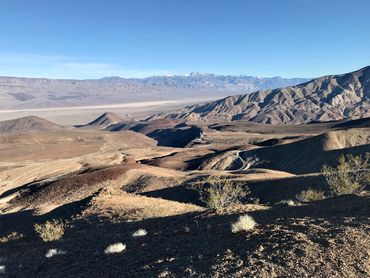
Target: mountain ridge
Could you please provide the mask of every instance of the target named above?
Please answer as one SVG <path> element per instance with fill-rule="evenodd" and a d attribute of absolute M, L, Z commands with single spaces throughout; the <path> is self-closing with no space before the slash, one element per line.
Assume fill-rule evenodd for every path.
<path fill-rule="evenodd" d="M 161 118 L 161 117 L 193 121 L 222 121 L 245 120 L 261 123 L 272 124 L 301 123 L 305 123 L 313 121 L 325 121 L 345 119 L 356 119 L 370 116 L 370 65 L 359 70 L 348 73 L 337 75 L 329 75 L 321 77 L 296 85 L 283 88 L 265 90 L 247 94 L 234 95 L 210 102 L 188 106 L 180 110 L 170 113 L 155 115 L 149 118 Z"/>

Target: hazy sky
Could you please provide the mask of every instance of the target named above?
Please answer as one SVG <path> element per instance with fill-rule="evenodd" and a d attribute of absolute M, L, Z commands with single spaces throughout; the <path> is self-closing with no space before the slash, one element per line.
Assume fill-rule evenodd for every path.
<path fill-rule="evenodd" d="M 303 77 L 314 77 L 327 74 L 348 72 L 370 64 L 370 0 L 187 0 L 32 0 L 0 0 L 0 75 L 61 78 L 96 78 L 107 76 L 140 77 L 159 74 L 181 74 L 194 71 L 224 74 L 242 74 L 264 76 Z"/>

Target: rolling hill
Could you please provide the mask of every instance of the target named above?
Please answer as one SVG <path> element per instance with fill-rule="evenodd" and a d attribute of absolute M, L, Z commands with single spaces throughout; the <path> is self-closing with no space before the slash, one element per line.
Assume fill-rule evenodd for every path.
<path fill-rule="evenodd" d="M 122 122 L 126 120 L 125 118 L 111 112 L 105 112 L 100 116 L 92 121 L 84 125 L 77 125 L 74 127 L 79 128 L 88 128 L 99 129 L 103 129 L 115 124 Z"/>
<path fill-rule="evenodd" d="M 47 131 L 60 130 L 64 128 L 50 121 L 34 116 L 26 116 L 28 117 L 24 117 L 16 119 L 4 121 L 0 122 L 0 134 L 7 133 L 14 133 L 34 131 Z"/>

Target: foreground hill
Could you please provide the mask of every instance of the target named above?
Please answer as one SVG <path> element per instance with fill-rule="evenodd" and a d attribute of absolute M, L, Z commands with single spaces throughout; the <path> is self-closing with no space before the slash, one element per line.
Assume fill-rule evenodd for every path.
<path fill-rule="evenodd" d="M 26 117 L 10 120 L 0 122 L 0 134 L 5 133 L 13 133 L 33 131 L 48 131 L 59 130 L 63 129 L 62 127 L 50 121 L 34 116 L 28 116 Z"/>
<path fill-rule="evenodd" d="M 154 116 L 153 118 L 163 117 L 177 119 L 185 119 L 191 121 L 216 121 L 247 120 L 260 123 L 277 124 L 284 123 L 304 123 L 314 121 L 324 121 L 337 120 L 346 118 L 351 119 L 355 119 L 370 116 L 370 66 L 358 70 L 350 73 L 339 75 L 332 75 L 321 77 L 300 85 L 271 90 L 259 91 L 251 94 L 237 95 L 224 98 L 216 101 L 203 104 L 189 106 L 179 111 Z"/>
<path fill-rule="evenodd" d="M 369 243 L 368 195 L 347 195 L 306 204 L 297 204 L 290 206 L 243 205 L 227 213 L 219 214 L 194 205 L 127 192 L 109 187 L 98 190 L 96 194 L 78 201 L 74 200 L 42 215 L 35 215 L 35 210 L 27 210 L 17 213 L 0 215 L 3 224 L 0 229 L 1 247 L 4 252 L 3 273 L 18 277 L 63 277 L 86 276 L 97 277 L 96 272 L 103 276 L 142 277 L 368 277 Z M 43 242 L 34 231 L 34 223 L 41 223 L 54 218 L 61 218 L 69 223 L 61 240 L 50 242 Z M 33 201 L 42 202 L 58 197 L 55 191 L 69 194 L 63 181 L 73 181 L 67 177 L 58 182 L 52 182 L 53 187 L 45 184 L 35 190 L 21 194 L 19 200 L 23 202 Z M 246 212 L 255 219 L 257 225 L 253 230 L 236 233 L 232 233 L 230 225 Z M 126 248 L 120 253 L 110 254 L 104 251 L 109 245 L 122 242 Z M 109 170 L 121 175 L 127 166 L 118 166 L 112 169 L 99 170 L 96 176 L 100 180 L 101 172 Z M 140 237 L 136 237 L 132 234 L 141 228 L 146 233 Z M 47 256 L 51 249 L 60 250 L 53 256 Z M 85 190 L 90 189 L 87 185 L 80 183 Z M 80 179 L 90 173 L 78 175 Z"/>

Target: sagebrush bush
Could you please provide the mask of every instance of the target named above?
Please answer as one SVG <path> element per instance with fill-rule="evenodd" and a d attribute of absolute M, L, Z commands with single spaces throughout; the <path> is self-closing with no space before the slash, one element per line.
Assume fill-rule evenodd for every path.
<path fill-rule="evenodd" d="M 366 153 L 363 155 L 354 156 L 352 155 L 342 155 L 338 160 L 338 165 L 335 167 L 331 167 L 326 165 L 322 168 L 322 172 L 325 177 L 328 184 L 331 190 L 332 194 L 336 195 L 349 194 L 355 193 L 363 190 L 370 181 L 370 153 Z"/>
<path fill-rule="evenodd" d="M 42 239 L 42 240 L 46 242 L 58 240 L 64 235 L 65 229 L 67 226 L 66 224 L 59 220 L 53 219 L 52 221 L 48 221 L 43 224 L 36 224 L 35 223 L 34 228 L 36 232 Z"/>
<path fill-rule="evenodd" d="M 241 216 L 240 216 L 236 222 L 232 224 L 231 228 L 233 233 L 237 233 L 243 231 L 248 231 L 253 229 L 257 224 L 252 217 L 246 214 Z"/>
<path fill-rule="evenodd" d="M 309 202 L 321 200 L 325 199 L 325 193 L 321 191 L 313 189 L 310 189 L 303 191 L 297 195 L 296 196 L 297 199 L 304 202 Z"/>
<path fill-rule="evenodd" d="M 230 180 L 219 176 L 209 176 L 203 183 L 203 185 L 200 191 L 201 199 L 206 203 L 209 208 L 219 210 L 230 206 L 239 203 L 241 199 L 245 197 L 247 193 L 244 189 L 234 183 Z"/>

